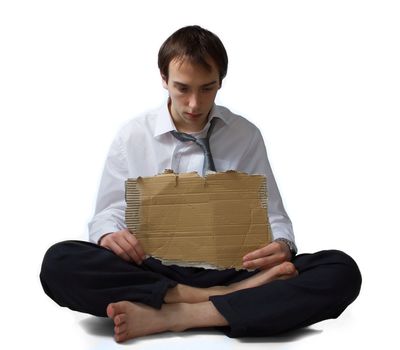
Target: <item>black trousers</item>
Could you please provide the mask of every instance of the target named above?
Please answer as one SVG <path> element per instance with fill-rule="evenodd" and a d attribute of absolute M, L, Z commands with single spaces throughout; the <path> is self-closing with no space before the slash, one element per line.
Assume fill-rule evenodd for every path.
<path fill-rule="evenodd" d="M 141 266 L 126 262 L 109 250 L 89 242 L 77 241 L 66 241 L 53 245 L 45 254 L 40 275 L 42 285 L 47 295 L 60 305 L 78 311 L 105 317 L 108 303 L 126 300 L 146 304 L 155 308 L 161 308 L 167 290 L 180 283 L 196 287 L 207 287 L 217 285 L 227 285 L 249 277 L 258 272 L 230 269 L 221 271 L 199 268 L 162 265 L 158 260 L 151 258 L 145 260 Z M 259 336 L 269 336 L 307 326 L 326 319 L 338 317 L 358 295 L 361 287 L 361 274 L 354 260 L 343 252 L 335 250 L 329 250 L 310 254 L 302 254 L 295 257 L 292 261 L 299 272 L 299 276 L 286 280 L 277 280 L 258 287 L 241 290 L 227 295 L 210 297 L 210 300 L 229 323 L 229 327 L 224 329 L 230 337 Z"/>

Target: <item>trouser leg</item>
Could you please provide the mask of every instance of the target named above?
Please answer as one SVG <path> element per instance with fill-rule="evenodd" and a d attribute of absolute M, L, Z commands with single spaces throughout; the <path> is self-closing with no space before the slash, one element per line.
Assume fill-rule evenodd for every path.
<path fill-rule="evenodd" d="M 93 243 L 78 241 L 66 241 L 54 245 L 45 254 L 40 275 L 42 285 L 47 295 L 60 305 L 68 307 L 73 310 L 92 314 L 98 316 L 106 316 L 106 308 L 109 303 L 123 300 L 140 302 L 160 309 L 167 289 L 177 285 L 175 281 L 158 273 L 151 271 L 151 267 L 139 266 L 133 263 L 126 262 L 110 251 Z"/>
<path fill-rule="evenodd" d="M 293 262 L 299 272 L 299 276 L 286 280 L 277 280 L 259 287 L 239 291 L 228 295 L 211 297 L 210 299 L 218 310 L 227 320 L 230 325 L 228 335 L 232 337 L 253 336 L 268 336 L 273 335 L 307 326 L 326 319 L 338 317 L 350 303 L 354 301 L 359 293 L 361 285 L 361 275 L 355 261 L 341 251 L 323 251 L 313 254 L 303 254 L 295 258 Z"/>
<path fill-rule="evenodd" d="M 191 267 L 169 266 L 164 265 L 158 260 L 149 257 L 139 266 L 131 262 L 126 262 L 109 250 L 94 244 L 82 241 L 65 241 L 53 245 L 46 253 L 43 262 L 40 277 L 44 290 L 48 296 L 61 306 L 67 307 L 73 310 L 88 313 L 99 316 L 106 316 L 106 307 L 110 302 L 127 301 L 139 302 L 157 308 L 161 308 L 167 290 L 180 283 L 202 288 L 218 285 L 225 285 L 245 279 L 256 273 L 243 270 L 238 272 L 232 269 L 222 271 Z"/>

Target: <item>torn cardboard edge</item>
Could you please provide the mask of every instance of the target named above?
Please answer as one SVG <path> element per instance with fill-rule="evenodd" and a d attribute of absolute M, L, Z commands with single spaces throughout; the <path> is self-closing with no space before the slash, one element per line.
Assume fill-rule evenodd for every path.
<path fill-rule="evenodd" d="M 233 171 L 210 173 L 203 177 L 194 172 L 178 174 L 169 171 L 152 177 L 140 177 L 126 180 L 126 224 L 129 230 L 135 234 L 147 254 L 161 260 L 165 265 L 191 266 L 218 269 L 234 268 L 243 270 L 242 257 L 249 252 L 257 249 L 271 242 L 272 235 L 268 218 L 266 177 L 262 175 L 254 175 Z"/>

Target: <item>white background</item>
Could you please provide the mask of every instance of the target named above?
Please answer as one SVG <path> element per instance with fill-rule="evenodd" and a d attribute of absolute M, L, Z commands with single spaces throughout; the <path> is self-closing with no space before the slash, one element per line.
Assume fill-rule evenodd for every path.
<path fill-rule="evenodd" d="M 264 136 L 272 166 L 288 212 L 292 219 L 300 252 L 309 252 L 329 248 L 341 249 L 353 256 L 359 264 L 364 280 L 360 296 L 339 319 L 320 323 L 300 333 L 266 339 L 234 340 L 214 332 L 191 332 L 183 334 L 155 336 L 128 343 L 138 349 L 183 348 L 257 349 L 265 348 L 329 349 L 377 346 L 393 348 L 397 340 L 399 305 L 398 269 L 399 239 L 399 128 L 396 120 L 400 117 L 400 7 L 398 1 L 223 1 L 83 1 L 10 1 L 0 2 L 0 141 L 1 285 L 0 289 L 2 342 L 8 342 L 7 348 L 106 349 L 119 347 L 111 338 L 112 328 L 109 323 L 60 308 L 43 294 L 38 277 L 42 256 L 51 244 L 66 239 L 85 239 L 107 150 L 121 124 L 141 112 L 159 105 L 165 98 L 157 68 L 157 53 L 162 42 L 175 30 L 185 25 L 198 24 L 216 33 L 225 44 L 230 60 L 228 75 L 216 100 L 258 125 Z"/>

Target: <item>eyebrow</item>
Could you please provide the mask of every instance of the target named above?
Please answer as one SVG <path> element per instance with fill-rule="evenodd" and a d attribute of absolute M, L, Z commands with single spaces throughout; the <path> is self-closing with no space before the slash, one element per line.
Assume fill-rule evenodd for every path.
<path fill-rule="evenodd" d="M 173 81 L 174 84 L 178 86 L 184 87 L 188 87 L 190 85 L 182 83 L 177 81 Z M 216 79 L 215 81 L 214 81 L 201 85 L 201 87 L 207 87 L 213 85 L 217 83 Z"/>

